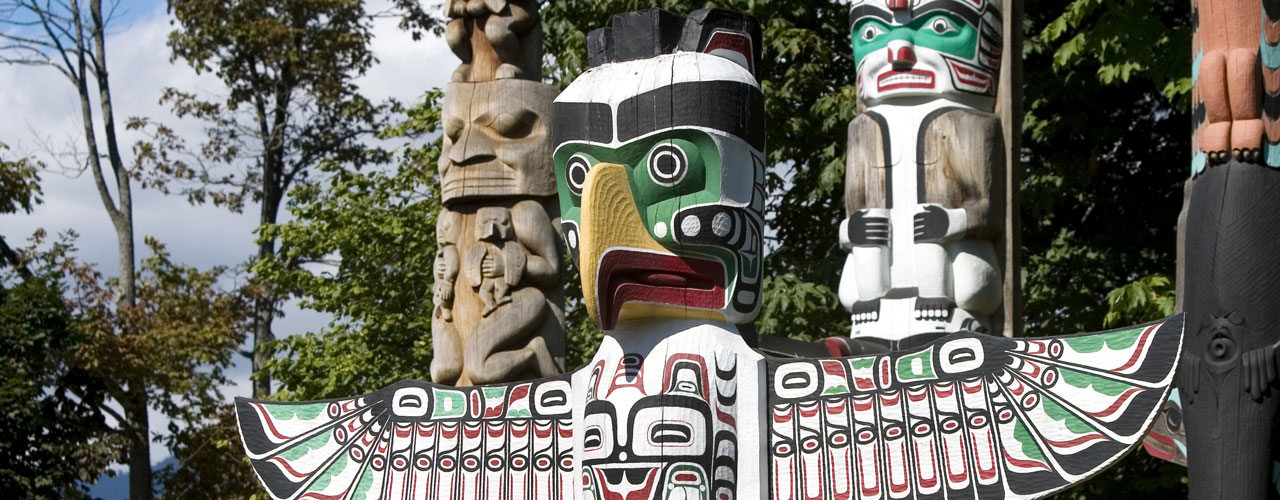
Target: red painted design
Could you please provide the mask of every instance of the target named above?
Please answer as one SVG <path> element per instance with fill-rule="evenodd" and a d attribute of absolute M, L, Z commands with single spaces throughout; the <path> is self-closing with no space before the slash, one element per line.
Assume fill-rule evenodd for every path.
<path fill-rule="evenodd" d="M 604 330 L 611 330 L 615 327 L 621 307 L 629 301 L 685 306 L 706 309 L 722 309 L 726 303 L 725 284 L 726 279 L 724 266 L 719 262 L 703 259 L 621 249 L 613 249 L 602 255 L 598 270 L 597 287 L 601 322 Z"/>

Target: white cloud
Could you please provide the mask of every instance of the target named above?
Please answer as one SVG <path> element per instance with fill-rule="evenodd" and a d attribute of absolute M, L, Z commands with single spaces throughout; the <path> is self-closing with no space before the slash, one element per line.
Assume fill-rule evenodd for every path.
<path fill-rule="evenodd" d="M 181 61 L 170 63 L 166 37 L 172 27 L 162 2 L 155 2 L 149 10 L 134 4 L 136 19 L 110 36 L 107 42 L 113 101 L 126 163 L 133 157 L 128 148 L 140 137 L 123 129 L 123 122 L 130 116 L 146 116 L 170 124 L 181 135 L 198 144 L 199 124 L 177 121 L 158 101 L 164 87 L 191 89 L 214 95 L 223 87 L 212 75 L 198 75 Z M 165 243 L 176 261 L 202 268 L 243 263 L 254 251 L 252 231 L 256 225 L 256 207 L 247 207 L 245 214 L 234 214 L 218 207 L 189 205 L 184 199 L 134 187 L 135 227 L 140 259 L 144 258 L 141 237 L 151 235 Z M 82 150 L 80 113 L 74 87 L 54 69 L 0 65 L 0 128 L 0 140 L 12 146 L 12 154 L 29 155 L 52 162 L 45 145 L 62 150 L 69 146 Z M 79 235 L 80 258 L 98 264 L 103 272 L 110 276 L 118 272 L 115 235 L 88 173 L 74 179 L 47 172 L 43 175 L 44 203 L 31 214 L 0 216 L 0 231 L 12 244 L 20 244 L 39 227 L 54 233 L 73 228 Z M 372 48 L 380 62 L 357 81 L 367 96 L 376 101 L 391 97 L 410 104 L 429 88 L 444 86 L 456 62 L 443 40 L 428 36 L 415 43 L 408 34 L 399 30 L 395 18 L 381 18 L 374 21 Z M 285 305 L 285 317 L 276 322 L 277 336 L 317 330 L 330 321 L 327 315 L 300 310 L 293 302 Z M 248 393 L 248 361 L 241 361 L 231 372 L 237 385 L 227 388 L 228 396 Z M 167 449 L 153 444 L 152 461 L 158 463 L 169 456 Z M 168 423 L 153 414 L 153 430 L 162 431 Z M 385 6 L 369 6 L 370 12 L 385 10 Z"/>

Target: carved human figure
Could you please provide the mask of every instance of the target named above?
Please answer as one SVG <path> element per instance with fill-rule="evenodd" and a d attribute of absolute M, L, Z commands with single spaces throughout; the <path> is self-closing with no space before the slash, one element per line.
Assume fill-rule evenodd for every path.
<path fill-rule="evenodd" d="M 461 82 L 519 78 L 535 81 L 541 80 L 541 51 L 542 35 L 537 7 L 533 0 L 448 0 L 446 12 L 450 20 L 446 25 L 445 38 L 452 51 L 463 62 L 452 75 L 452 81 Z M 475 36 L 478 31 L 484 36 Z"/>
<path fill-rule="evenodd" d="M 482 207 L 477 212 L 475 220 L 478 243 L 469 248 L 467 256 L 467 272 L 471 286 L 477 290 L 484 305 L 482 316 L 487 316 L 499 306 L 510 302 L 510 287 L 519 283 L 523 273 L 525 264 L 525 250 L 515 240 L 510 211 L 504 207 Z"/>
<path fill-rule="evenodd" d="M 1002 127 L 993 110 L 1001 46 L 999 1 L 957 2 L 930 0 L 891 2 L 865 0 L 852 4 L 851 25 L 859 98 L 866 108 L 849 126 L 845 192 L 846 218 L 839 226 L 840 244 L 849 252 L 839 287 L 841 301 L 853 314 L 852 337 L 885 339 L 892 345 L 922 334 L 911 342 L 920 342 L 955 330 L 991 331 L 990 317 L 1002 305 L 1002 278 L 995 244 L 1003 233 L 1005 205 L 1003 194 L 1005 160 Z"/>
<path fill-rule="evenodd" d="M 460 269 L 460 261 L 457 248 L 457 233 L 456 226 L 457 214 L 446 210 L 441 210 L 437 220 L 437 251 L 433 267 L 434 278 L 433 289 L 434 317 L 447 322 L 452 321 L 452 308 L 454 300 L 454 285 Z"/>
<path fill-rule="evenodd" d="M 546 230 L 552 223 L 541 204 L 525 199 L 509 208 L 497 206 L 480 207 L 475 214 L 476 243 L 468 250 L 464 270 L 472 287 L 478 290 L 483 307 L 480 320 L 467 340 L 464 353 L 464 372 L 471 383 L 477 384 L 553 375 L 561 371 L 546 343 L 546 337 L 561 331 L 561 312 L 556 304 L 548 299 L 547 290 L 559 283 L 560 257 L 553 232 Z"/>

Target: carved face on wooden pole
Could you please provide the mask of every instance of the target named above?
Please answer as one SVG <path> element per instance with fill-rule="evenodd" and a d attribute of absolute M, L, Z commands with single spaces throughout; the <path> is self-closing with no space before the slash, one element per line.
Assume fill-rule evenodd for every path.
<path fill-rule="evenodd" d="M 1001 16 L 999 0 L 858 0 L 851 10 L 851 32 L 860 96 L 867 105 L 905 97 L 941 97 L 989 110 L 994 102 L 1001 55 Z"/>
<path fill-rule="evenodd" d="M 579 264 L 587 310 L 608 331 L 621 321 L 651 318 L 703 318 L 732 323 L 750 323 L 758 312 L 762 260 L 763 160 L 763 96 L 751 70 L 757 62 L 758 39 L 711 22 L 695 25 L 692 17 L 682 36 L 692 49 L 634 57 L 635 47 L 622 47 L 631 40 L 595 37 L 592 41 L 612 53 L 593 59 L 593 67 L 564 90 L 554 103 L 555 150 L 553 158 L 562 212 L 562 230 L 567 246 Z"/>

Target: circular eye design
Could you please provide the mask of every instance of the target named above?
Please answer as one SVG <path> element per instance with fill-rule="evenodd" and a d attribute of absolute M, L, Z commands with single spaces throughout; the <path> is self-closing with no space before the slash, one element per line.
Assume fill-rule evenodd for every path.
<path fill-rule="evenodd" d="M 929 23 L 929 28 L 938 34 L 944 34 L 957 30 L 950 21 L 943 17 L 937 17 Z"/>
<path fill-rule="evenodd" d="M 793 450 L 792 446 L 786 442 L 780 442 L 774 446 L 774 451 L 775 455 L 784 457 L 790 455 Z"/>
<path fill-rule="evenodd" d="M 863 41 L 870 42 L 877 38 L 877 37 L 884 32 L 877 26 L 873 24 L 868 24 L 863 28 L 859 34 L 859 36 Z"/>
<path fill-rule="evenodd" d="M 651 179 L 657 184 L 668 187 L 675 185 L 683 179 L 688 170 L 688 160 L 683 150 L 673 144 L 663 144 L 656 147 L 649 156 L 648 169 Z"/>
<path fill-rule="evenodd" d="M 577 196 L 581 196 L 587 174 L 590 168 L 590 162 L 583 156 L 579 155 L 575 155 L 568 160 L 566 167 L 566 177 L 568 186 L 571 192 Z"/>
<path fill-rule="evenodd" d="M 802 441 L 801 445 L 804 451 L 809 452 L 816 451 L 820 445 L 819 440 L 815 437 L 810 437 Z"/>
<path fill-rule="evenodd" d="M 830 446 L 841 447 L 847 445 L 849 442 L 849 437 L 847 433 L 843 431 L 838 431 L 833 433 L 828 436 L 828 442 Z"/>
<path fill-rule="evenodd" d="M 867 429 L 864 429 L 859 431 L 856 435 L 856 439 L 858 443 L 862 444 L 866 444 L 871 442 L 875 440 L 876 436 L 872 431 Z"/>
<path fill-rule="evenodd" d="M 953 432 L 959 429 L 960 425 L 958 420 L 954 418 L 949 418 L 942 421 L 941 426 L 943 431 L 948 433 Z"/>

